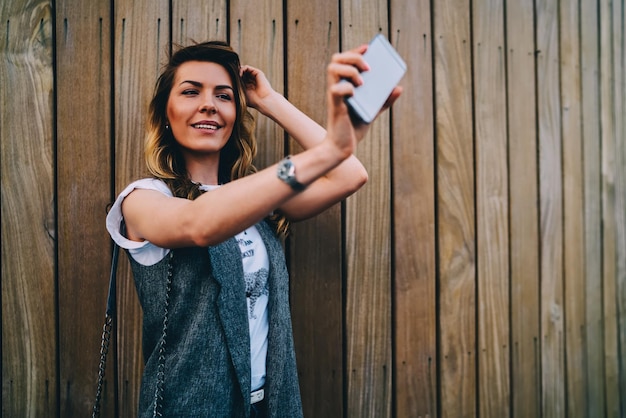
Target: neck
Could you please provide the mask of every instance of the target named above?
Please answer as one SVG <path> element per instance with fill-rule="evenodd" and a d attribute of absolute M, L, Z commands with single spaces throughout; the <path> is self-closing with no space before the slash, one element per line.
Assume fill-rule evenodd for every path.
<path fill-rule="evenodd" d="M 190 178 L 194 182 L 209 185 L 218 185 L 219 154 L 214 154 L 203 158 L 198 158 L 198 156 L 186 156 L 185 159 L 187 172 Z"/>

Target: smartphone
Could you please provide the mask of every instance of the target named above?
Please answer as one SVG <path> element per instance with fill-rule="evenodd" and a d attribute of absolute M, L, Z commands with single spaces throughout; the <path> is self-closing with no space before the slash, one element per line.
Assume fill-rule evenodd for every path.
<path fill-rule="evenodd" d="M 354 95 L 345 99 L 353 115 L 365 123 L 370 123 L 374 120 L 389 96 L 406 72 L 406 64 L 384 35 L 378 34 L 371 41 L 363 57 L 371 69 L 361 73 L 364 83 L 355 88 Z"/>

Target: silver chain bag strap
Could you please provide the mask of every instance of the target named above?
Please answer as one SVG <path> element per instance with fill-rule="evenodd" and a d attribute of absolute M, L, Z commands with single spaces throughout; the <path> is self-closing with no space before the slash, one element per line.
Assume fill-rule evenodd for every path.
<path fill-rule="evenodd" d="M 106 309 L 102 335 L 101 340 L 100 357 L 98 369 L 98 378 L 95 399 L 92 411 L 92 418 L 96 418 L 100 417 L 100 406 L 105 375 L 107 355 L 108 353 L 114 321 L 116 317 L 116 277 L 119 252 L 119 246 L 114 242 L 111 267 L 109 286 Z M 173 274 L 173 250 L 170 250 L 168 257 L 168 262 L 166 286 L 166 295 L 164 313 L 162 334 L 159 344 L 159 355 L 157 369 L 157 377 L 154 398 L 153 418 L 163 416 L 161 411 L 163 396 L 163 389 L 165 378 L 165 362 L 166 340 L 168 324 L 170 296 Z"/>

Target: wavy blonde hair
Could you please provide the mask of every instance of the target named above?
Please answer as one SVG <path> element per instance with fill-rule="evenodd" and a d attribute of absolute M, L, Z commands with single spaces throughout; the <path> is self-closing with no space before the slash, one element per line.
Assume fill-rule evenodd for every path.
<path fill-rule="evenodd" d="M 228 73 L 233 84 L 236 113 L 236 119 L 231 136 L 221 152 L 218 173 L 218 180 L 221 185 L 257 172 L 253 162 L 257 152 L 257 143 L 254 134 L 255 120 L 247 108 L 244 85 L 240 77 L 240 61 L 238 55 L 227 43 L 220 41 L 209 41 L 184 47 L 178 46 L 176 50 L 170 57 L 156 83 L 153 97 L 149 106 L 145 147 L 145 157 L 148 170 L 154 177 L 164 181 L 175 196 L 194 200 L 203 193 L 198 184 L 191 181 L 187 171 L 185 162 L 178 143 L 167 125 L 166 109 L 177 71 L 181 64 L 190 61 L 212 62 L 221 65 Z M 286 235 L 289 225 L 285 217 L 279 213 L 268 218 L 278 234 Z"/>

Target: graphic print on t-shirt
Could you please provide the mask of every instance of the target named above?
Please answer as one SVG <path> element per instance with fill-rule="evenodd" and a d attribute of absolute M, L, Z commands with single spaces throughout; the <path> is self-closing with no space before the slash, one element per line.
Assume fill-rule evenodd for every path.
<path fill-rule="evenodd" d="M 246 297 L 249 298 L 249 316 L 252 320 L 257 318 L 254 312 L 257 300 L 263 295 L 269 295 L 269 289 L 268 282 L 269 272 L 267 265 L 262 262 L 263 259 L 267 260 L 267 254 L 259 254 L 259 252 L 266 252 L 264 244 L 256 228 L 249 229 L 236 236 L 237 241 L 241 251 L 242 261 L 244 268 L 244 278 L 246 290 Z"/>
<path fill-rule="evenodd" d="M 257 300 L 260 296 L 269 294 L 268 283 L 268 279 L 269 273 L 267 269 L 262 269 L 254 273 L 245 274 L 244 276 L 246 288 L 246 295 L 250 300 L 250 305 L 249 314 L 250 318 L 256 319 L 256 315 L 254 314 L 254 310 Z"/>

